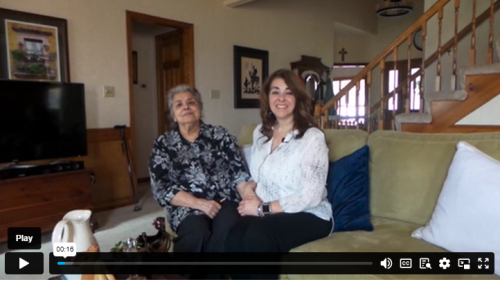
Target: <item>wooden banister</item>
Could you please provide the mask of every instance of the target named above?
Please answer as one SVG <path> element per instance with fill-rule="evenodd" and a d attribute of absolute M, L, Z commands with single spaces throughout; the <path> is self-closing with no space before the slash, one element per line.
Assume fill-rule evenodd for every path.
<path fill-rule="evenodd" d="M 338 94 L 323 105 L 321 111 L 324 112 L 328 110 L 331 107 L 352 88 L 356 85 L 356 81 L 363 79 L 367 74 L 369 70 L 376 68 L 380 63 L 383 60 L 393 52 L 393 50 L 397 48 L 403 43 L 407 40 L 408 36 L 410 36 L 421 28 L 431 18 L 443 7 L 452 0 L 440 0 L 431 7 L 414 23 L 407 29 L 395 40 L 388 46 L 376 57 L 361 71 L 354 77 L 348 85 L 341 90 Z"/>
<path fill-rule="evenodd" d="M 398 92 L 401 91 L 403 86 L 408 82 L 414 81 L 417 77 L 421 75 L 421 70 L 419 70 L 412 75 L 406 80 L 400 84 L 390 93 L 388 95 L 384 95 L 383 99 L 375 104 L 370 108 L 370 113 L 374 113 L 383 103 L 385 103 Z M 472 31 L 473 27 L 472 23 L 470 23 L 459 32 L 458 32 L 456 37 L 458 42 L 462 40 L 465 37 Z M 476 25 L 480 25 L 484 22 L 489 19 L 490 9 L 488 9 L 478 16 L 476 20 Z M 446 52 L 455 45 L 455 38 L 453 38 L 445 43 L 441 49 L 442 54 Z M 424 65 L 426 67 L 433 63 L 438 57 L 438 50 L 426 59 Z M 494 13 L 500 9 L 500 1 L 497 1 L 494 6 Z"/>
<path fill-rule="evenodd" d="M 472 21 L 470 24 L 469 24 L 460 31 L 457 35 L 457 41 L 459 42 L 472 31 L 473 27 Z M 489 9 L 488 9 L 478 16 L 476 20 L 476 26 L 480 25 L 485 21 L 489 19 L 490 11 Z M 442 53 L 446 52 L 450 49 L 453 48 L 455 39 L 453 38 L 443 45 L 442 49 Z M 432 63 L 437 59 L 438 55 L 438 51 L 437 51 L 427 58 L 425 62 L 425 66 L 427 66 Z M 499 10 L 500 8 L 500 1 L 496 1 L 495 5 L 494 6 L 494 10 L 495 12 Z"/>
<path fill-rule="evenodd" d="M 441 0 L 434 5 L 418 20 L 413 24 L 385 49 L 361 71 L 343 88 L 338 93 L 322 106 L 318 105 L 315 112 L 326 113 L 329 108 L 337 104 L 343 96 L 345 96 L 360 80 L 365 78 L 376 67 L 380 66 L 381 62 L 392 52 L 411 37 L 411 35 L 424 25 L 428 20 L 442 9 L 450 0 Z M 452 48 L 456 48 L 456 42 L 460 41 L 472 31 L 475 27 L 480 25 L 485 21 L 489 19 L 490 15 L 500 9 L 500 0 L 496 0 L 493 8 L 489 8 L 475 19 L 475 23 L 471 23 L 466 26 L 451 39 L 441 46 L 441 48 L 428 57 L 424 62 L 424 68 L 433 63 L 438 57 Z M 398 85 L 392 92 L 387 95 L 381 94 L 382 99 L 374 105 L 370 107 L 370 111 L 366 114 L 372 114 L 380 107 L 388 102 L 397 93 L 401 91 L 403 86 L 414 80 L 423 73 L 421 68 L 417 72 L 412 75 L 406 80 Z"/>

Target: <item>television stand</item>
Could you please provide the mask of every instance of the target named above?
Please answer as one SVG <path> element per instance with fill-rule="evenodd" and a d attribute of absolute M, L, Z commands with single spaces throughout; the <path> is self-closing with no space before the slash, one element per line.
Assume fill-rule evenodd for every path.
<path fill-rule="evenodd" d="M 0 199 L 0 242 L 7 241 L 8 227 L 40 227 L 43 234 L 52 231 L 55 226 L 63 217 L 68 211 L 79 209 L 88 209 L 92 210 L 92 204 L 91 189 L 94 182 L 94 174 L 92 170 L 84 169 L 78 170 L 15 178 L 0 180 L 0 189 L 2 197 Z"/>

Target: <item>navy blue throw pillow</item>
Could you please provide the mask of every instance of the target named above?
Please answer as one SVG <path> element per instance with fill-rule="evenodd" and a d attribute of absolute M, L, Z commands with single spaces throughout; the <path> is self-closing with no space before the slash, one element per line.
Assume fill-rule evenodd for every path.
<path fill-rule="evenodd" d="M 338 160 L 330 163 L 327 182 L 328 199 L 332 206 L 334 221 L 334 232 L 345 231 L 353 231 L 358 230 L 373 231 L 373 226 L 370 219 L 370 210 L 369 206 L 370 202 L 369 191 L 369 148 L 366 144 L 365 146 L 357 150 L 353 153 Z"/>

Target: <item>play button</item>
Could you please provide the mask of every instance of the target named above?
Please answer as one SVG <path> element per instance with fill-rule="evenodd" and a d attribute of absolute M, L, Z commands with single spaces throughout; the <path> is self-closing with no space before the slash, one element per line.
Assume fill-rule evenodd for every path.
<path fill-rule="evenodd" d="M 40 252 L 6 252 L 5 255 L 5 274 L 43 274 L 44 270 L 44 254 Z"/>
<path fill-rule="evenodd" d="M 19 258 L 19 269 L 21 269 L 28 265 L 30 263 L 25 260 L 21 258 Z"/>

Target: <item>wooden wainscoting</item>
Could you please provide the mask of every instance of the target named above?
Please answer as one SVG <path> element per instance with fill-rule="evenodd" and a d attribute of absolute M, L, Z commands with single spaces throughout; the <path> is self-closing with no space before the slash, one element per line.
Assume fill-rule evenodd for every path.
<path fill-rule="evenodd" d="M 87 133 L 88 147 L 88 156 L 85 157 L 85 168 L 94 170 L 96 181 L 92 189 L 92 196 L 94 211 L 105 210 L 127 205 L 133 204 L 131 188 L 128 172 L 127 161 L 126 156 L 122 150 L 121 132 L 117 129 L 109 128 L 102 128 L 98 129 L 88 129 Z M 130 129 L 126 128 L 125 135 L 130 149 Z M 137 180 L 134 173 L 135 188 L 137 186 Z M 132 165 L 135 165 L 131 155 L 130 155 Z M 135 171 L 134 166 L 131 171 Z"/>
<path fill-rule="evenodd" d="M 121 134 L 120 130 L 111 128 L 102 128 L 98 129 L 87 129 L 88 155 L 83 157 L 68 158 L 60 159 L 61 162 L 74 161 L 84 161 L 85 169 L 93 170 L 95 177 L 95 183 L 91 189 L 93 211 L 101 211 L 127 205 L 133 204 L 133 200 L 128 172 L 126 155 L 123 153 L 122 148 Z M 19 165 L 41 165 L 50 163 L 51 160 L 40 160 L 38 161 L 32 161 L 20 162 Z M 130 146 L 130 128 L 125 129 L 125 136 Z M 131 154 L 132 171 L 135 172 L 133 157 Z M 134 184 L 137 188 L 137 179 L 134 173 Z M 8 163 L 1 163 L 0 167 L 8 166 Z"/>

